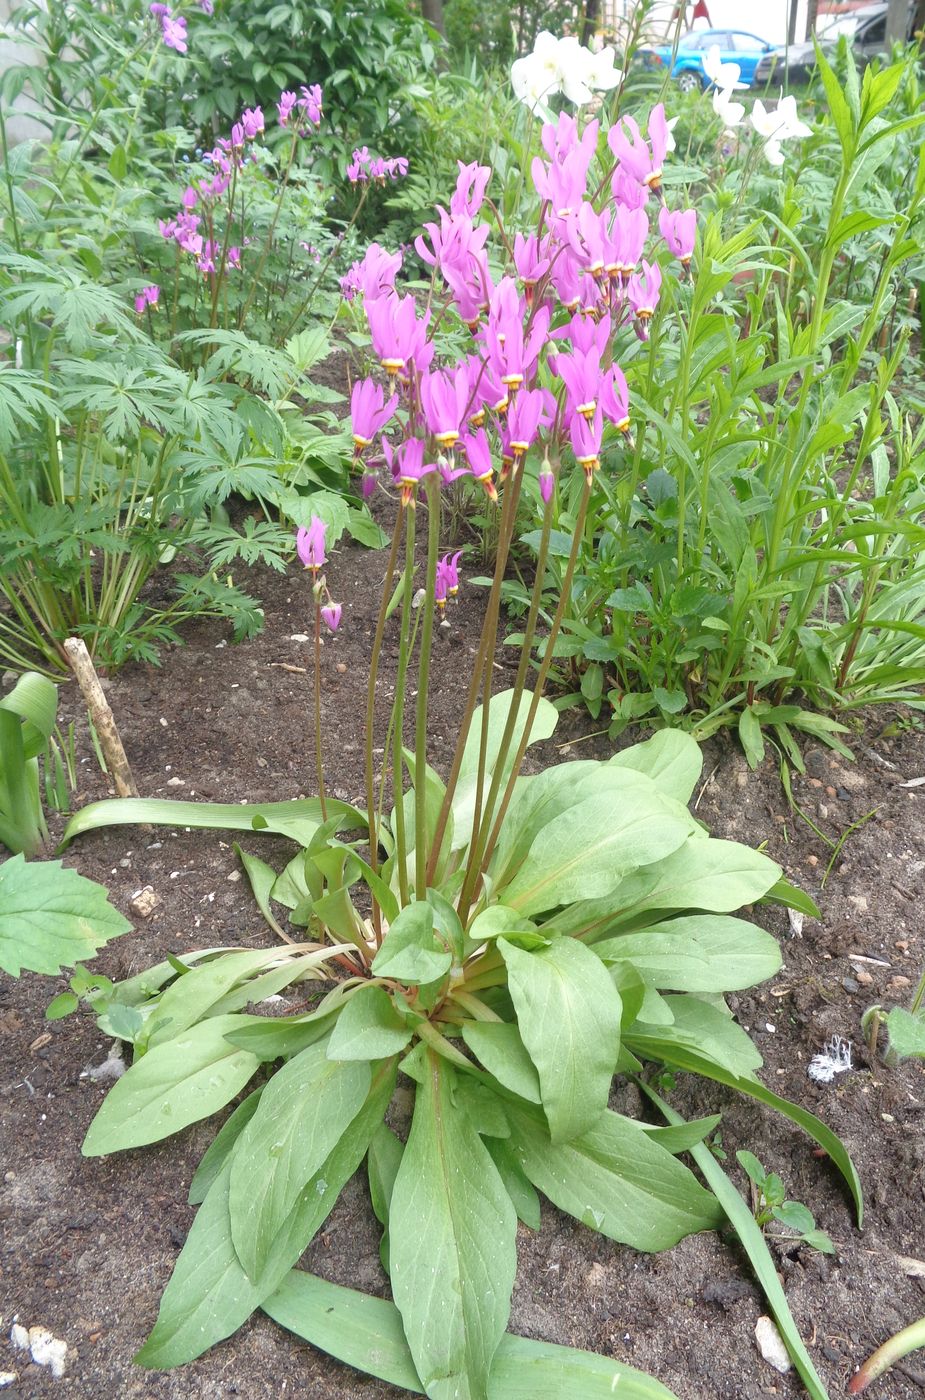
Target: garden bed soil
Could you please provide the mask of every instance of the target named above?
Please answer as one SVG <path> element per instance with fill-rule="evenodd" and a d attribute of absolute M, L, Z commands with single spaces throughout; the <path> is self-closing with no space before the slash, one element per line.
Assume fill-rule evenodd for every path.
<path fill-rule="evenodd" d="M 855 764 L 812 747 L 794 795 L 812 820 L 832 838 L 873 812 L 845 843 L 822 888 L 831 851 L 787 805 L 772 762 L 751 773 L 732 738 L 709 741 L 696 811 L 715 835 L 760 844 L 819 902 L 823 915 L 793 934 L 784 910 L 760 910 L 755 916 L 781 940 L 785 965 L 772 982 L 731 1002 L 765 1056 L 764 1082 L 817 1113 L 840 1134 L 855 1159 L 867 1194 L 867 1227 L 858 1232 L 840 1178 L 807 1137 L 781 1117 L 688 1075 L 679 1076 L 671 1101 L 686 1117 L 721 1110 L 723 1147 L 741 1190 L 746 1186 L 733 1154 L 746 1147 L 784 1178 L 789 1195 L 808 1204 L 837 1245 L 835 1258 L 792 1246 L 772 1246 L 792 1311 L 831 1396 L 842 1396 L 854 1366 L 886 1337 L 925 1313 L 925 1280 L 907 1260 L 925 1256 L 925 1067 L 914 1062 L 892 1070 L 870 1060 L 860 1036 L 860 1014 L 873 1002 L 907 1001 L 925 961 L 922 894 L 925 871 L 925 788 L 901 785 L 925 773 L 925 734 L 902 715 L 877 712 L 854 738 Z M 43 1009 L 65 983 L 29 976 L 0 983 L 3 1142 L 0 1250 L 0 1369 L 17 1373 L 10 1394 L 113 1400 L 213 1400 L 229 1396 L 353 1400 L 401 1393 L 342 1367 L 259 1315 L 230 1340 L 176 1373 L 147 1372 L 132 1365 L 194 1216 L 185 1199 L 192 1174 L 216 1127 L 206 1122 L 151 1148 L 88 1161 L 79 1155 L 83 1136 L 106 1091 L 85 1073 L 105 1060 L 109 1046 L 88 1014 L 48 1024 Z M 517 1333 L 601 1352 L 652 1372 L 685 1400 L 786 1400 L 804 1393 L 794 1372 L 781 1376 L 759 1355 L 753 1330 L 766 1305 L 734 1241 L 712 1233 L 691 1238 L 667 1254 L 648 1256 L 614 1244 L 544 1204 L 541 1233 L 520 1227 L 518 1272 L 510 1326 Z M 217 800 L 278 800 L 312 792 L 308 578 L 256 570 L 249 585 L 265 602 L 266 630 L 242 646 L 227 644 L 220 623 L 194 624 L 161 668 L 128 666 L 107 687 L 142 795 Z M 271 944 L 226 833 L 124 827 L 82 837 L 66 854 L 67 863 L 104 884 L 135 927 L 101 954 L 95 967 L 115 979 L 201 946 Z M 347 546 L 335 552 L 327 575 L 345 613 L 341 629 L 325 646 L 323 716 L 330 791 L 362 802 L 362 733 L 368 656 L 385 555 Z M 432 761 L 445 768 L 452 749 L 485 594 L 465 585 L 437 636 L 431 709 Z M 303 1261 L 310 1270 L 362 1290 L 384 1293 L 377 1230 L 361 1180 L 350 1186 Z M 587 718 L 567 711 L 552 742 L 530 753 L 533 766 L 612 751 Z M 57 1380 L 7 1343 L 13 1320 L 46 1326 L 69 1345 L 66 1374 Z M 807 1064 L 835 1033 L 853 1041 L 855 1069 L 823 1087 L 808 1080 Z M 925 1360 L 912 1358 L 872 1388 L 877 1400 L 922 1400 Z M 106 795 L 107 786 L 82 732 L 78 804 Z M 282 864 L 292 847 L 254 834 L 244 846 Z M 130 899 L 149 884 L 161 901 L 147 921 L 130 914 Z M 513 649 L 498 648 L 498 686 L 507 685 Z M 613 1102 L 632 1113 L 643 1110 L 619 1084 Z M 76 717 L 76 698 L 68 686 L 62 708 Z M 392 620 L 386 649 L 395 655 L 397 621 Z M 391 698 L 383 682 L 380 711 Z"/>

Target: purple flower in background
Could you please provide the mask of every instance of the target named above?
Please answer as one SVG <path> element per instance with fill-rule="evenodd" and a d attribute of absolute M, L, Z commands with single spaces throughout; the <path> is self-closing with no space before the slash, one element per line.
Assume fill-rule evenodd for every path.
<path fill-rule="evenodd" d="M 199 0 L 199 4 L 201 9 L 209 18 L 214 14 L 214 0 Z"/>
<path fill-rule="evenodd" d="M 692 209 L 673 212 L 662 206 L 659 215 L 659 228 L 665 241 L 673 255 L 678 258 L 685 267 L 690 263 L 694 248 L 696 233 L 696 211 Z"/>
<path fill-rule="evenodd" d="M 296 538 L 297 554 L 304 567 L 315 573 L 327 562 L 325 552 L 325 536 L 326 526 L 322 518 L 312 515 L 309 527 L 298 527 Z"/>
<path fill-rule="evenodd" d="M 626 297 L 636 319 L 635 329 L 639 339 L 647 340 L 649 336 L 648 326 L 658 304 L 662 276 L 659 264 L 650 264 L 645 260 L 641 260 L 642 274 L 634 274 L 627 284 Z"/>
<path fill-rule="evenodd" d="M 147 307 L 156 307 L 158 303 L 160 289 L 158 285 L 153 284 L 143 288 L 141 292 L 136 296 L 134 304 L 136 314 L 142 314 Z"/>
<path fill-rule="evenodd" d="M 181 200 L 184 209 L 190 211 L 194 208 L 198 201 L 198 193 L 194 187 L 188 186 L 184 191 Z"/>
<path fill-rule="evenodd" d="M 231 132 L 231 145 L 236 150 L 243 149 L 245 142 L 245 130 L 242 122 L 237 122 L 232 125 Z"/>
<path fill-rule="evenodd" d="M 320 124 L 322 113 L 323 96 L 320 85 L 315 84 L 310 87 L 304 85 L 300 86 L 301 97 L 298 101 L 299 109 L 310 123 L 316 126 Z"/>
<path fill-rule="evenodd" d="M 600 403 L 604 416 L 624 434 L 629 435 L 630 426 L 628 389 L 625 377 L 619 366 L 613 364 L 603 377 L 600 388 Z"/>
<path fill-rule="evenodd" d="M 170 8 L 167 4 L 161 3 L 157 0 L 149 5 L 149 11 L 154 18 L 162 19 L 166 16 L 170 16 Z"/>
<path fill-rule="evenodd" d="M 226 257 L 226 270 L 233 269 L 240 270 L 241 248 L 233 244 L 228 250 Z"/>
<path fill-rule="evenodd" d="M 337 631 L 342 617 L 342 605 L 330 601 L 328 604 L 321 608 L 320 615 L 332 633 Z"/>
<path fill-rule="evenodd" d="M 371 379 L 356 380 L 352 386 L 350 411 L 353 439 L 358 456 L 369 446 L 382 428 L 389 420 L 398 404 L 398 396 L 394 394 L 385 402 L 383 387 Z"/>
<path fill-rule="evenodd" d="M 544 504 L 548 504 L 552 497 L 555 485 L 555 478 L 550 468 L 550 464 L 548 458 L 543 461 L 538 479 L 540 494 Z"/>
<path fill-rule="evenodd" d="M 163 43 L 167 46 L 184 55 L 187 51 L 187 35 L 186 30 L 187 22 L 184 16 L 174 18 L 168 12 L 161 17 Z"/>
<path fill-rule="evenodd" d="M 289 119 L 293 110 L 297 102 L 297 94 L 291 91 L 281 91 L 280 98 L 277 107 L 280 125 L 284 126 L 288 125 Z"/>
<path fill-rule="evenodd" d="M 346 171 L 348 180 L 355 185 L 358 181 L 367 180 L 367 173 L 365 167 L 358 162 L 356 161 L 347 164 Z"/>
<path fill-rule="evenodd" d="M 265 128 L 264 114 L 259 106 L 253 109 L 245 109 L 242 114 L 241 121 L 245 138 L 252 141 L 259 134 L 264 132 Z"/>
<path fill-rule="evenodd" d="M 600 468 L 600 457 L 603 422 L 602 414 L 599 408 L 592 422 L 578 414 L 573 417 L 570 430 L 571 442 L 576 462 L 585 472 L 587 480 L 591 481 L 594 472 Z"/>
<path fill-rule="evenodd" d="M 458 564 L 462 551 L 458 551 L 452 555 L 447 555 L 438 561 L 436 573 L 435 590 L 435 601 L 440 612 L 444 613 L 447 597 L 456 596 L 459 587 Z"/>
<path fill-rule="evenodd" d="M 465 215 L 471 218 L 478 213 L 484 200 L 486 188 L 492 172 L 491 167 L 481 166 L 476 162 L 467 165 L 458 160 L 459 172 L 455 191 L 450 202 L 450 213 L 454 215 Z"/>

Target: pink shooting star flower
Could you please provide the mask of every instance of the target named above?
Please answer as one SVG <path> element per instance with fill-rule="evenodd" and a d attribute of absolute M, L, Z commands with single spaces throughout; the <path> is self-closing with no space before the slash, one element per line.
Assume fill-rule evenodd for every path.
<path fill-rule="evenodd" d="M 659 103 L 650 112 L 648 124 L 649 145 L 642 137 L 638 125 L 632 117 L 627 117 L 610 128 L 608 140 L 611 150 L 623 169 L 641 184 L 657 192 L 661 186 L 664 159 L 667 151 L 669 134 L 665 117 L 663 104 Z M 625 134 L 624 125 L 629 129 L 630 137 Z"/>
<path fill-rule="evenodd" d="M 135 297 L 134 304 L 136 314 L 140 315 L 145 311 L 147 307 L 157 307 L 159 298 L 159 285 L 153 284 L 143 288 L 141 292 Z"/>
<path fill-rule="evenodd" d="M 635 330 L 639 339 L 645 341 L 649 336 L 649 324 L 658 304 L 662 276 L 659 264 L 651 264 L 642 260 L 642 275 L 634 274 L 627 283 L 626 298 L 635 316 Z"/>
<path fill-rule="evenodd" d="M 532 307 L 536 285 L 549 270 L 551 263 L 548 239 L 540 243 L 535 234 L 526 235 L 515 233 L 513 253 L 515 268 L 523 286 L 527 307 Z"/>
<path fill-rule="evenodd" d="M 473 334 L 478 327 L 482 311 L 486 309 L 495 288 L 489 272 L 486 252 L 483 250 L 468 256 L 465 262 L 457 264 L 449 263 L 443 265 L 442 274 L 451 292 L 460 317 Z"/>
<path fill-rule="evenodd" d="M 523 390 L 517 394 L 507 419 L 507 435 L 509 448 L 513 458 L 515 468 L 534 442 L 543 420 L 549 421 L 549 408 L 547 391 L 541 389 Z"/>
<path fill-rule="evenodd" d="M 515 391 L 533 374 L 542 348 L 546 341 L 551 314 L 549 307 L 541 307 L 534 317 L 531 327 L 525 338 L 524 326 L 519 314 L 514 318 L 505 313 L 496 317 L 493 303 L 491 317 L 485 332 L 489 361 L 492 368 L 509 391 Z M 503 279 L 499 289 L 513 279 Z"/>
<path fill-rule="evenodd" d="M 556 123 L 546 123 L 543 127 L 541 136 L 543 147 L 552 162 L 561 166 L 577 152 L 578 163 L 582 164 L 586 173 L 595 154 L 599 129 L 599 123 L 596 119 L 588 123 L 579 137 L 578 120 L 565 112 L 561 112 Z"/>
<path fill-rule="evenodd" d="M 439 370 L 422 375 L 420 387 L 421 399 L 426 425 L 441 448 L 452 450 L 458 440 L 470 395 L 469 377 L 467 363 L 458 365 L 453 375 Z"/>
<path fill-rule="evenodd" d="M 214 13 L 214 0 L 199 0 L 199 4 L 200 8 L 204 14 L 209 17 L 212 17 Z"/>
<path fill-rule="evenodd" d="M 618 365 L 613 364 L 601 380 L 599 400 L 603 416 L 630 439 L 629 397 L 626 379 Z"/>
<path fill-rule="evenodd" d="M 574 351 L 585 353 L 595 348 L 602 358 L 611 338 L 612 323 L 609 313 L 606 313 L 597 321 L 585 315 L 575 314 L 563 333 L 567 335 Z"/>
<path fill-rule="evenodd" d="M 459 588 L 458 564 L 462 551 L 458 551 L 452 555 L 448 554 L 438 561 L 436 574 L 435 589 L 435 602 L 441 614 L 445 612 L 447 598 L 456 596 Z"/>
<path fill-rule="evenodd" d="M 479 211 L 484 200 L 487 185 L 492 173 L 491 166 L 480 166 L 476 161 L 467 165 L 458 160 L 459 173 L 455 190 L 450 202 L 450 215 L 463 215 L 473 218 Z"/>
<path fill-rule="evenodd" d="M 560 302 L 566 310 L 574 310 L 579 306 L 581 298 L 581 267 L 569 248 L 569 246 L 553 261 L 550 271 L 550 280 Z"/>
<path fill-rule="evenodd" d="M 583 201 L 576 212 L 572 213 L 564 220 L 567 237 L 576 260 L 592 277 L 599 278 L 603 275 L 606 256 L 610 248 L 609 226 L 609 214 L 605 211 L 598 214 L 590 204 Z"/>
<path fill-rule="evenodd" d="M 469 256 L 481 253 L 491 230 L 486 223 L 474 229 L 470 216 L 463 214 L 449 214 L 439 206 L 440 224 L 428 222 L 423 225 L 431 240 L 431 248 L 427 244 L 423 234 L 415 237 L 415 247 L 422 260 L 430 266 L 436 266 L 442 273 L 446 265 L 464 265 Z"/>
<path fill-rule="evenodd" d="M 401 156 L 387 159 L 384 163 L 385 174 L 392 180 L 406 176 L 409 168 L 409 161 L 407 157 Z"/>
<path fill-rule="evenodd" d="M 601 356 L 598 347 L 594 346 L 586 351 L 575 350 L 572 354 L 556 355 L 556 372 L 564 381 L 567 393 L 567 424 L 571 423 L 572 417 L 577 414 L 589 420 L 593 419 L 597 410 L 601 376 L 600 360 Z"/>
<path fill-rule="evenodd" d="M 649 192 L 648 187 L 641 184 L 619 164 L 611 180 L 611 189 L 614 201 L 618 207 L 629 209 L 639 209 L 644 207 L 648 200 Z"/>
<path fill-rule="evenodd" d="M 649 229 L 647 216 L 643 208 L 631 209 L 616 206 L 606 267 L 607 275 L 626 277 L 633 273 L 641 257 Z"/>
<path fill-rule="evenodd" d="M 243 149 L 245 142 L 245 130 L 242 122 L 237 122 L 232 125 L 231 132 L 231 142 L 232 148 L 236 151 Z"/>
<path fill-rule="evenodd" d="M 240 270 L 241 260 L 241 250 L 239 246 L 233 245 L 228 248 L 226 258 L 226 270 Z"/>
<path fill-rule="evenodd" d="M 241 123 L 245 137 L 249 140 L 254 140 L 258 134 L 264 133 L 265 123 L 264 115 L 260 106 L 253 109 L 244 109 L 241 118 Z"/>
<path fill-rule="evenodd" d="M 314 576 L 327 561 L 325 553 L 325 540 L 326 524 L 319 516 L 312 515 L 309 527 L 299 527 L 296 536 L 297 554 L 304 567 L 311 570 Z"/>
<path fill-rule="evenodd" d="M 366 301 L 366 311 L 373 345 L 382 367 L 390 377 L 394 377 L 410 363 L 415 361 L 421 369 L 426 358 L 426 332 L 430 317 L 429 309 L 418 321 L 414 297 L 390 296 Z"/>
<path fill-rule="evenodd" d="M 482 486 L 490 500 L 496 503 L 498 496 L 494 481 L 494 470 L 489 443 L 483 428 L 479 428 L 474 434 L 467 434 L 461 439 L 474 480 Z"/>
<path fill-rule="evenodd" d="M 395 393 L 385 402 L 383 387 L 371 379 L 354 381 L 351 394 L 351 421 L 355 453 L 357 459 L 369 447 L 382 428 L 391 418 L 398 403 L 398 397 Z"/>
<path fill-rule="evenodd" d="M 351 300 L 357 291 L 362 292 L 367 301 L 393 294 L 395 278 L 402 265 L 402 253 L 389 254 L 375 242 L 368 247 L 363 259 L 355 262 L 341 282 L 341 287 L 346 299 Z"/>
<path fill-rule="evenodd" d="M 292 112 L 296 105 L 297 101 L 297 94 L 291 91 L 285 90 L 281 92 L 277 107 L 280 125 L 284 127 L 288 125 Z"/>
<path fill-rule="evenodd" d="M 300 87 L 301 97 L 298 102 L 298 106 L 310 123 L 316 126 L 320 124 L 323 113 L 323 93 L 320 85 L 314 84 L 309 87 L 304 85 Z"/>
<path fill-rule="evenodd" d="M 152 16 L 159 19 L 171 15 L 170 7 L 164 3 L 160 3 L 160 0 L 154 0 L 149 6 L 149 11 Z"/>
<path fill-rule="evenodd" d="M 685 268 L 690 264 L 694 248 L 696 233 L 696 211 L 692 209 L 681 211 L 669 211 L 664 205 L 659 211 L 659 229 L 669 249 Z"/>
<path fill-rule="evenodd" d="M 587 178 L 587 168 L 579 151 L 573 151 L 562 164 L 553 163 L 549 167 L 538 157 L 533 158 L 531 169 L 534 185 L 541 198 L 548 201 L 554 222 L 566 218 L 578 209 L 586 194 Z"/>
<path fill-rule="evenodd" d="M 332 633 L 336 632 L 339 626 L 342 615 L 342 605 L 330 601 L 320 609 L 320 615 Z"/>
<path fill-rule="evenodd" d="M 578 414 L 573 417 L 570 428 L 571 443 L 576 462 L 584 471 L 589 485 L 593 478 L 593 473 L 600 469 L 600 455 L 603 424 L 602 414 L 599 409 L 592 421 Z"/>
<path fill-rule="evenodd" d="M 541 498 L 544 504 L 547 505 L 551 499 L 555 488 L 555 478 L 551 470 L 551 466 L 548 458 L 544 458 L 538 478 L 539 487 Z"/>
<path fill-rule="evenodd" d="M 416 508 L 416 489 L 423 478 L 436 470 L 436 462 L 424 463 L 424 442 L 418 438 L 413 438 L 403 443 L 396 454 L 392 469 L 397 483 L 400 487 L 402 504 L 412 510 Z"/>
<path fill-rule="evenodd" d="M 196 206 L 199 197 L 196 189 L 189 185 L 184 191 L 181 200 L 181 204 L 185 210 L 190 211 Z"/>

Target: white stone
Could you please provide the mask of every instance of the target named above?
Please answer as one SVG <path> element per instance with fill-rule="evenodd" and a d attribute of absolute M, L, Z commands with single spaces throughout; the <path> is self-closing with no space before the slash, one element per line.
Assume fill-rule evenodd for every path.
<path fill-rule="evenodd" d="M 772 1367 L 782 1374 L 790 1370 L 792 1365 L 786 1346 L 773 1320 L 769 1317 L 762 1315 L 755 1326 L 755 1338 L 762 1356 Z"/>

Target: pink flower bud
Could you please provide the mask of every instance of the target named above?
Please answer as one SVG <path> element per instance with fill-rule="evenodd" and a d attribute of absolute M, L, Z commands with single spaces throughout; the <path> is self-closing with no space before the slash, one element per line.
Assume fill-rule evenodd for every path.
<path fill-rule="evenodd" d="M 321 608 L 321 616 L 330 630 L 336 632 L 340 624 L 342 613 L 342 605 L 333 602 Z"/>

